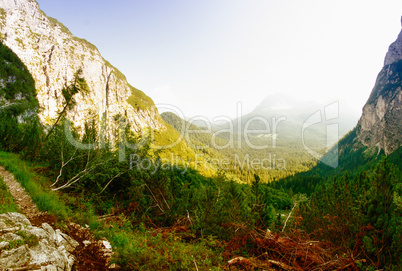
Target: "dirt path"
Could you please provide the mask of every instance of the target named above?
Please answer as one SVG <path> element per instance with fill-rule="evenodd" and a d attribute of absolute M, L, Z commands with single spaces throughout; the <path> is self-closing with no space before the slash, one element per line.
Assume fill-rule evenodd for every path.
<path fill-rule="evenodd" d="M 32 200 L 30 196 L 21 185 L 18 181 L 15 180 L 14 176 L 4 169 L 4 167 L 0 166 L 0 174 L 3 178 L 5 183 L 7 186 L 9 191 L 15 200 L 19 208 L 24 215 L 30 220 L 36 220 L 36 218 L 45 214 L 45 213 L 38 211 L 36 204 Z"/>
<path fill-rule="evenodd" d="M 73 270 L 91 270 L 98 271 L 114 269 L 114 270 L 119 269 L 115 267 L 107 268 L 111 255 L 111 250 L 105 249 L 101 241 L 97 241 L 91 232 L 86 228 L 84 228 L 77 224 L 71 223 L 70 224 L 66 233 L 79 242 L 79 245 L 73 253 L 76 258 L 75 269 Z M 54 216 L 45 212 L 40 211 L 32 200 L 30 196 L 17 180 L 16 181 L 13 175 L 0 165 L 0 174 L 8 188 L 9 191 L 15 200 L 20 210 L 30 221 L 32 225 L 39 227 L 44 223 L 47 223 L 54 227 L 54 223 L 58 219 Z M 85 245 L 83 241 L 89 241 L 90 245 Z"/>

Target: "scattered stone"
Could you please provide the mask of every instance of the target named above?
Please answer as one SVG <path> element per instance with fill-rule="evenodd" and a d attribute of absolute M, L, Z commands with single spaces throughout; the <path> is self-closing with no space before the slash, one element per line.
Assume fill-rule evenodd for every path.
<path fill-rule="evenodd" d="M 103 240 L 102 243 L 107 250 L 111 250 L 112 248 L 111 244 L 109 244 L 111 243 L 105 240 Z"/>
<path fill-rule="evenodd" d="M 72 253 L 79 244 L 79 243 L 72 238 L 66 234 L 62 233 L 61 231 L 57 229 L 56 232 L 55 237 L 57 241 L 58 246 L 64 246 L 65 249 L 70 253 Z"/>
<path fill-rule="evenodd" d="M 3 229 L 7 228 L 6 227 L 6 224 L 5 223 L 1 221 L 0 224 L 0 230 Z"/>
<path fill-rule="evenodd" d="M 114 264 L 112 264 L 107 268 L 110 270 L 119 270 L 122 268 L 116 264 L 112 263 Z"/>
<path fill-rule="evenodd" d="M 45 223 L 44 224 L 43 222 L 42 227 L 48 234 L 52 236 L 55 235 L 55 231 L 54 230 L 49 224 Z"/>
<path fill-rule="evenodd" d="M 0 242 L 0 270 L 5 270 L 12 268 L 11 270 L 47 270 L 51 271 L 64 270 L 68 271 L 72 270 L 73 265 L 75 261 L 75 257 L 71 254 L 79 244 L 69 236 L 57 230 L 55 231 L 50 225 L 43 223 L 41 228 L 32 226 L 24 215 L 15 213 L 9 213 L 5 214 L 0 214 L 0 220 L 6 225 L 5 228 L 14 229 L 14 232 L 0 233 L 0 239 L 11 242 L 19 240 L 26 243 L 16 248 L 8 250 L 9 242 Z M 10 228 L 18 223 L 21 227 Z"/>
<path fill-rule="evenodd" d="M 84 240 L 83 243 L 85 247 L 91 244 L 91 241 L 87 240 Z"/>
<path fill-rule="evenodd" d="M 2 242 L 0 242 L 0 251 L 7 248 L 9 245 L 9 243 L 4 241 Z"/>
<path fill-rule="evenodd" d="M 68 229 L 69 227 L 68 235 L 72 237 L 79 242 L 79 245 L 73 253 L 76 256 L 77 260 L 75 264 L 78 270 L 109 270 L 110 263 L 112 254 L 111 246 L 109 242 L 105 240 L 96 240 L 95 236 L 91 233 L 89 229 L 75 223 L 70 223 Z"/>

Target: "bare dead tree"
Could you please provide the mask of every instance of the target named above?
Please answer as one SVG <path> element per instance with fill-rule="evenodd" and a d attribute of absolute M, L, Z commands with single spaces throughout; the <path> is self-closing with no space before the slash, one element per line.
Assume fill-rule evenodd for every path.
<path fill-rule="evenodd" d="M 282 229 L 282 233 L 284 231 L 287 225 L 287 223 L 292 214 L 294 210 L 297 206 L 299 204 L 302 202 L 308 201 L 308 199 L 307 195 L 303 194 L 296 194 L 292 199 L 294 205 L 289 214 L 286 220 L 285 221 L 284 225 Z"/>
<path fill-rule="evenodd" d="M 60 170 L 55 182 L 49 187 L 51 187 L 55 186 L 59 181 L 63 173 L 63 170 L 65 166 L 66 166 L 72 161 L 76 158 L 75 155 L 77 151 L 77 148 L 75 148 L 74 152 L 69 159 L 65 162 L 64 159 L 64 149 L 62 145 L 61 152 L 61 158 L 62 162 Z"/>

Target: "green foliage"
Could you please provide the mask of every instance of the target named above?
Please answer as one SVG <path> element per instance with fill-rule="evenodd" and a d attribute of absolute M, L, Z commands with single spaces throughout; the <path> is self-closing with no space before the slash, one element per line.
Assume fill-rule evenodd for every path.
<path fill-rule="evenodd" d="M 35 82 L 27 68 L 19 58 L 7 47 L 0 41 L 0 88 L 1 112 L 8 111 L 13 116 L 17 116 L 21 114 L 26 110 L 37 110 L 38 103 L 36 97 Z M 12 106 L 5 104 L 3 99 L 6 99 Z"/>
<path fill-rule="evenodd" d="M 12 173 L 15 177 L 27 191 L 31 196 L 33 200 L 37 205 L 39 209 L 43 211 L 47 211 L 58 216 L 62 219 L 66 219 L 67 217 L 71 216 L 71 212 L 59 199 L 58 195 L 54 192 L 49 189 L 48 184 L 45 178 L 33 173 L 26 167 L 26 163 L 20 160 L 18 156 L 14 154 L 8 153 L 0 152 L 0 164 L 5 167 L 8 171 Z"/>
<path fill-rule="evenodd" d="M 63 24 L 60 22 L 55 18 L 48 16 L 47 17 L 52 25 L 55 26 L 57 26 L 61 28 L 61 31 L 67 34 L 68 34 L 72 35 L 68 28 Z"/>
<path fill-rule="evenodd" d="M 82 69 L 78 69 L 75 73 L 73 78 L 67 86 L 62 89 L 62 94 L 65 101 L 64 102 L 62 111 L 59 112 L 59 115 L 55 122 L 46 136 L 45 141 L 48 139 L 59 122 L 59 121 L 63 119 L 68 110 L 72 110 L 76 105 L 77 101 L 76 100 L 76 95 L 80 93 L 83 97 L 89 93 L 89 88 L 85 80 L 82 75 Z"/>
<path fill-rule="evenodd" d="M 73 39 L 78 42 L 85 45 L 88 48 L 93 51 L 98 51 L 97 47 L 96 46 L 85 39 L 79 38 L 74 36 Z"/>
<path fill-rule="evenodd" d="M 3 178 L 0 177 L 0 213 L 14 212 L 18 212 L 20 210 L 19 209 L 14 200 L 12 196 L 8 190 L 7 185 L 4 183 Z"/>
<path fill-rule="evenodd" d="M 330 167 L 324 163 L 320 162 L 310 170 L 306 172 L 302 172 L 279 180 L 271 184 L 271 186 L 277 189 L 283 189 L 288 190 L 291 188 L 294 193 L 303 193 L 309 195 L 315 191 L 317 186 L 327 182 L 333 178 L 342 176 L 347 172 L 351 173 L 353 178 L 362 171 L 368 170 L 377 163 L 384 157 L 384 153 L 367 149 L 356 141 L 356 129 L 354 129 L 341 139 L 338 144 L 339 150 L 339 158 L 337 153 L 335 154 L 330 151 L 326 156 L 332 156 L 336 155 L 339 160 L 339 165 L 335 168 Z M 334 157 L 323 158 L 327 160 L 335 159 Z"/>
<path fill-rule="evenodd" d="M 211 169 L 215 171 L 224 170 L 229 177 L 241 182 L 251 184 L 255 173 L 260 176 L 261 182 L 267 183 L 287 177 L 297 173 L 306 171 L 317 164 L 314 160 L 304 149 L 300 141 L 285 137 L 281 137 L 275 140 L 276 145 L 274 145 L 272 138 L 260 137 L 258 136 L 245 138 L 244 134 L 235 129 L 229 133 L 222 127 L 216 131 L 212 128 L 200 128 L 193 124 L 182 119 L 173 113 L 166 112 L 161 114 L 164 121 L 169 124 L 183 137 L 181 142 L 185 142 L 197 155 L 198 159 L 202 158 Z M 267 148 L 261 149 L 255 148 L 251 145 L 258 146 L 267 146 Z M 258 162 L 254 165 L 254 161 Z"/>
<path fill-rule="evenodd" d="M 19 247 L 25 244 L 24 240 L 15 240 L 13 241 L 7 241 L 8 245 L 8 246 L 3 249 L 0 250 L 1 251 L 11 250 Z M 5 240 L 0 240 L 0 241 L 4 241 Z"/>
<path fill-rule="evenodd" d="M 62 89 L 62 94 L 65 100 L 65 106 L 67 110 L 70 110 L 74 108 L 76 104 L 75 95 L 79 93 L 84 96 L 88 94 L 89 92 L 89 88 L 85 80 L 82 75 L 83 71 L 80 69 L 76 71 L 72 80 L 68 86 Z"/>
<path fill-rule="evenodd" d="M 197 267 L 200 270 L 222 270 L 223 260 L 217 251 L 218 247 L 210 244 L 214 244 L 214 240 L 210 238 L 196 242 L 186 242 L 184 238 L 192 238 L 186 233 L 169 233 L 163 234 L 156 232 L 152 233 L 147 231 L 143 232 L 135 230 L 124 229 L 120 230 L 108 230 L 106 236 L 116 248 L 116 254 L 117 262 L 120 266 L 124 266 L 124 270 L 196 270 Z"/>
<path fill-rule="evenodd" d="M 38 103 L 36 96 L 35 83 L 27 68 L 17 56 L 7 47 L 0 43 L 0 150 L 23 152 L 28 155 L 37 148 L 41 129 L 38 125 L 38 118 L 36 114 L 38 110 Z M 35 129 L 31 129 L 35 126 Z"/>
<path fill-rule="evenodd" d="M 0 28 L 5 25 L 7 13 L 6 12 L 3 8 L 0 8 Z M 4 34 L 2 33 L 0 33 L 0 40 L 3 40 L 4 38 Z"/>
<path fill-rule="evenodd" d="M 28 234 L 28 233 L 22 230 L 21 230 L 17 232 L 17 235 L 21 236 L 23 239 L 21 240 L 5 241 L 9 244 L 5 248 L 0 250 L 0 251 L 4 250 L 5 251 L 14 249 L 26 244 L 27 245 L 31 248 L 34 247 L 39 244 L 39 240 L 37 236 L 35 235 Z M 5 240 L 0 239 L 0 242 Z"/>
<path fill-rule="evenodd" d="M 150 97 L 149 97 L 143 92 L 131 86 L 130 85 L 131 95 L 127 100 L 128 103 L 136 110 L 150 110 L 152 107 L 155 111 L 156 109 L 154 103 Z M 120 72 L 116 72 L 117 74 Z"/>
<path fill-rule="evenodd" d="M 354 257 L 368 257 L 370 261 L 376 268 L 393 266 L 401 264 L 399 257 L 402 250 L 401 240 L 402 224 L 402 213 L 397 201 L 401 196 L 401 176 L 397 169 L 384 158 L 370 170 L 362 171 L 359 175 L 352 178 L 347 174 L 340 178 L 336 178 L 329 183 L 318 187 L 311 198 L 311 203 L 304 206 L 301 213 L 304 219 L 303 225 L 308 230 L 316 234 L 318 238 L 332 241 L 334 243 L 353 250 Z"/>
<path fill-rule="evenodd" d="M 30 234 L 22 230 L 21 230 L 17 232 L 17 235 L 21 236 L 23 239 L 23 243 L 28 245 L 29 247 L 33 247 L 39 244 L 39 240 L 37 236 L 35 235 Z"/>

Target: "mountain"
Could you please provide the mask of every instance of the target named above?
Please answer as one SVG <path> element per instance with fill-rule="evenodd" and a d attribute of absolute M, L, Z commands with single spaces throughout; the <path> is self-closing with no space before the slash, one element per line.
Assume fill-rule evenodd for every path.
<path fill-rule="evenodd" d="M 355 127 L 359 117 L 358 113 L 351 109 L 345 101 L 333 101 L 326 104 L 313 101 L 300 101 L 284 94 L 268 95 L 253 111 L 218 127 L 218 129 L 227 129 L 231 127 L 244 138 L 246 137 L 253 145 L 259 146 L 268 144 L 271 152 L 290 155 L 287 159 L 293 166 L 303 163 L 310 164 L 310 161 L 304 158 L 297 162 L 297 160 L 306 154 L 312 158 L 318 160 L 337 143 L 339 139 Z"/>
<path fill-rule="evenodd" d="M 327 118 L 323 113 L 331 109 L 336 116 L 331 123 L 337 123 L 339 126 L 339 136 L 342 136 L 354 128 L 359 117 L 358 113 L 351 109 L 345 101 L 334 101 L 327 104 L 317 102 L 312 100 L 310 101 L 300 101 L 284 94 L 277 93 L 277 94 L 267 96 L 253 111 L 243 116 L 241 123 L 245 124 L 254 117 L 261 117 L 269 122 L 275 120 L 283 119 L 277 127 L 278 133 L 282 132 L 280 136 L 292 138 L 297 137 L 301 137 L 301 133 L 303 125 L 310 120 L 309 119 L 318 112 L 321 116 L 320 121 L 308 127 L 314 131 L 318 135 L 323 135 L 327 131 L 325 130 Z M 255 128 L 261 129 L 261 121 L 259 126 L 256 122 Z M 233 122 L 236 123 L 237 119 Z"/>
<path fill-rule="evenodd" d="M 336 171 L 340 172 L 343 169 L 351 169 L 366 165 L 371 161 L 377 160 L 383 155 L 389 156 L 400 149 L 402 140 L 400 136 L 402 132 L 402 30 L 396 41 L 390 45 L 384 61 L 384 65 L 377 77 L 375 84 L 367 101 L 363 108 L 363 111 L 356 127 L 339 142 L 339 154 L 340 168 Z M 325 159 L 333 159 L 334 154 L 329 152 Z"/>
<path fill-rule="evenodd" d="M 395 41 L 390 45 L 384 61 L 384 65 L 377 77 L 375 84 L 367 101 L 363 108 L 362 114 L 355 128 L 345 135 L 339 142 L 320 159 L 321 161 L 315 167 L 310 170 L 282 180 L 273 185 L 276 187 L 292 188 L 294 192 L 309 193 L 313 191 L 315 186 L 330 179 L 335 176 L 342 176 L 347 172 L 352 175 L 358 174 L 373 167 L 385 156 L 387 156 L 388 161 L 402 169 L 402 147 L 401 149 L 402 120 L 402 30 Z M 329 163 L 339 165 L 336 167 L 328 167 Z"/>
<path fill-rule="evenodd" d="M 384 65 L 378 76 L 374 87 L 368 100 L 363 109 L 363 113 L 359 121 L 357 128 L 357 137 L 364 146 L 371 147 L 376 146 L 379 150 L 383 150 L 386 154 L 390 154 L 401 146 L 402 140 L 401 136 L 402 132 L 402 30 L 396 41 L 391 44 L 385 58 Z"/>
<path fill-rule="evenodd" d="M 107 134 L 112 135 L 113 130 L 118 126 L 116 120 L 125 115 L 133 130 L 141 132 L 148 127 L 157 130 L 165 130 L 164 124 L 154 106 L 154 102 L 145 94 L 128 83 L 124 75 L 101 56 L 96 46 L 85 40 L 75 37 L 64 25 L 53 18 L 47 16 L 40 8 L 38 3 L 33 0 L 0 0 L 0 38 L 3 44 L 10 48 L 22 61 L 27 67 L 34 79 L 40 108 L 39 116 L 42 123 L 46 125 L 52 125 L 63 107 L 64 99 L 62 93 L 62 88 L 69 84 L 77 70 L 82 69 L 82 74 L 88 84 L 90 91 L 89 95 L 85 96 L 78 94 L 76 107 L 67 113 L 67 117 L 78 127 L 83 128 L 86 121 L 91 118 L 98 119 L 105 118 Z"/>

